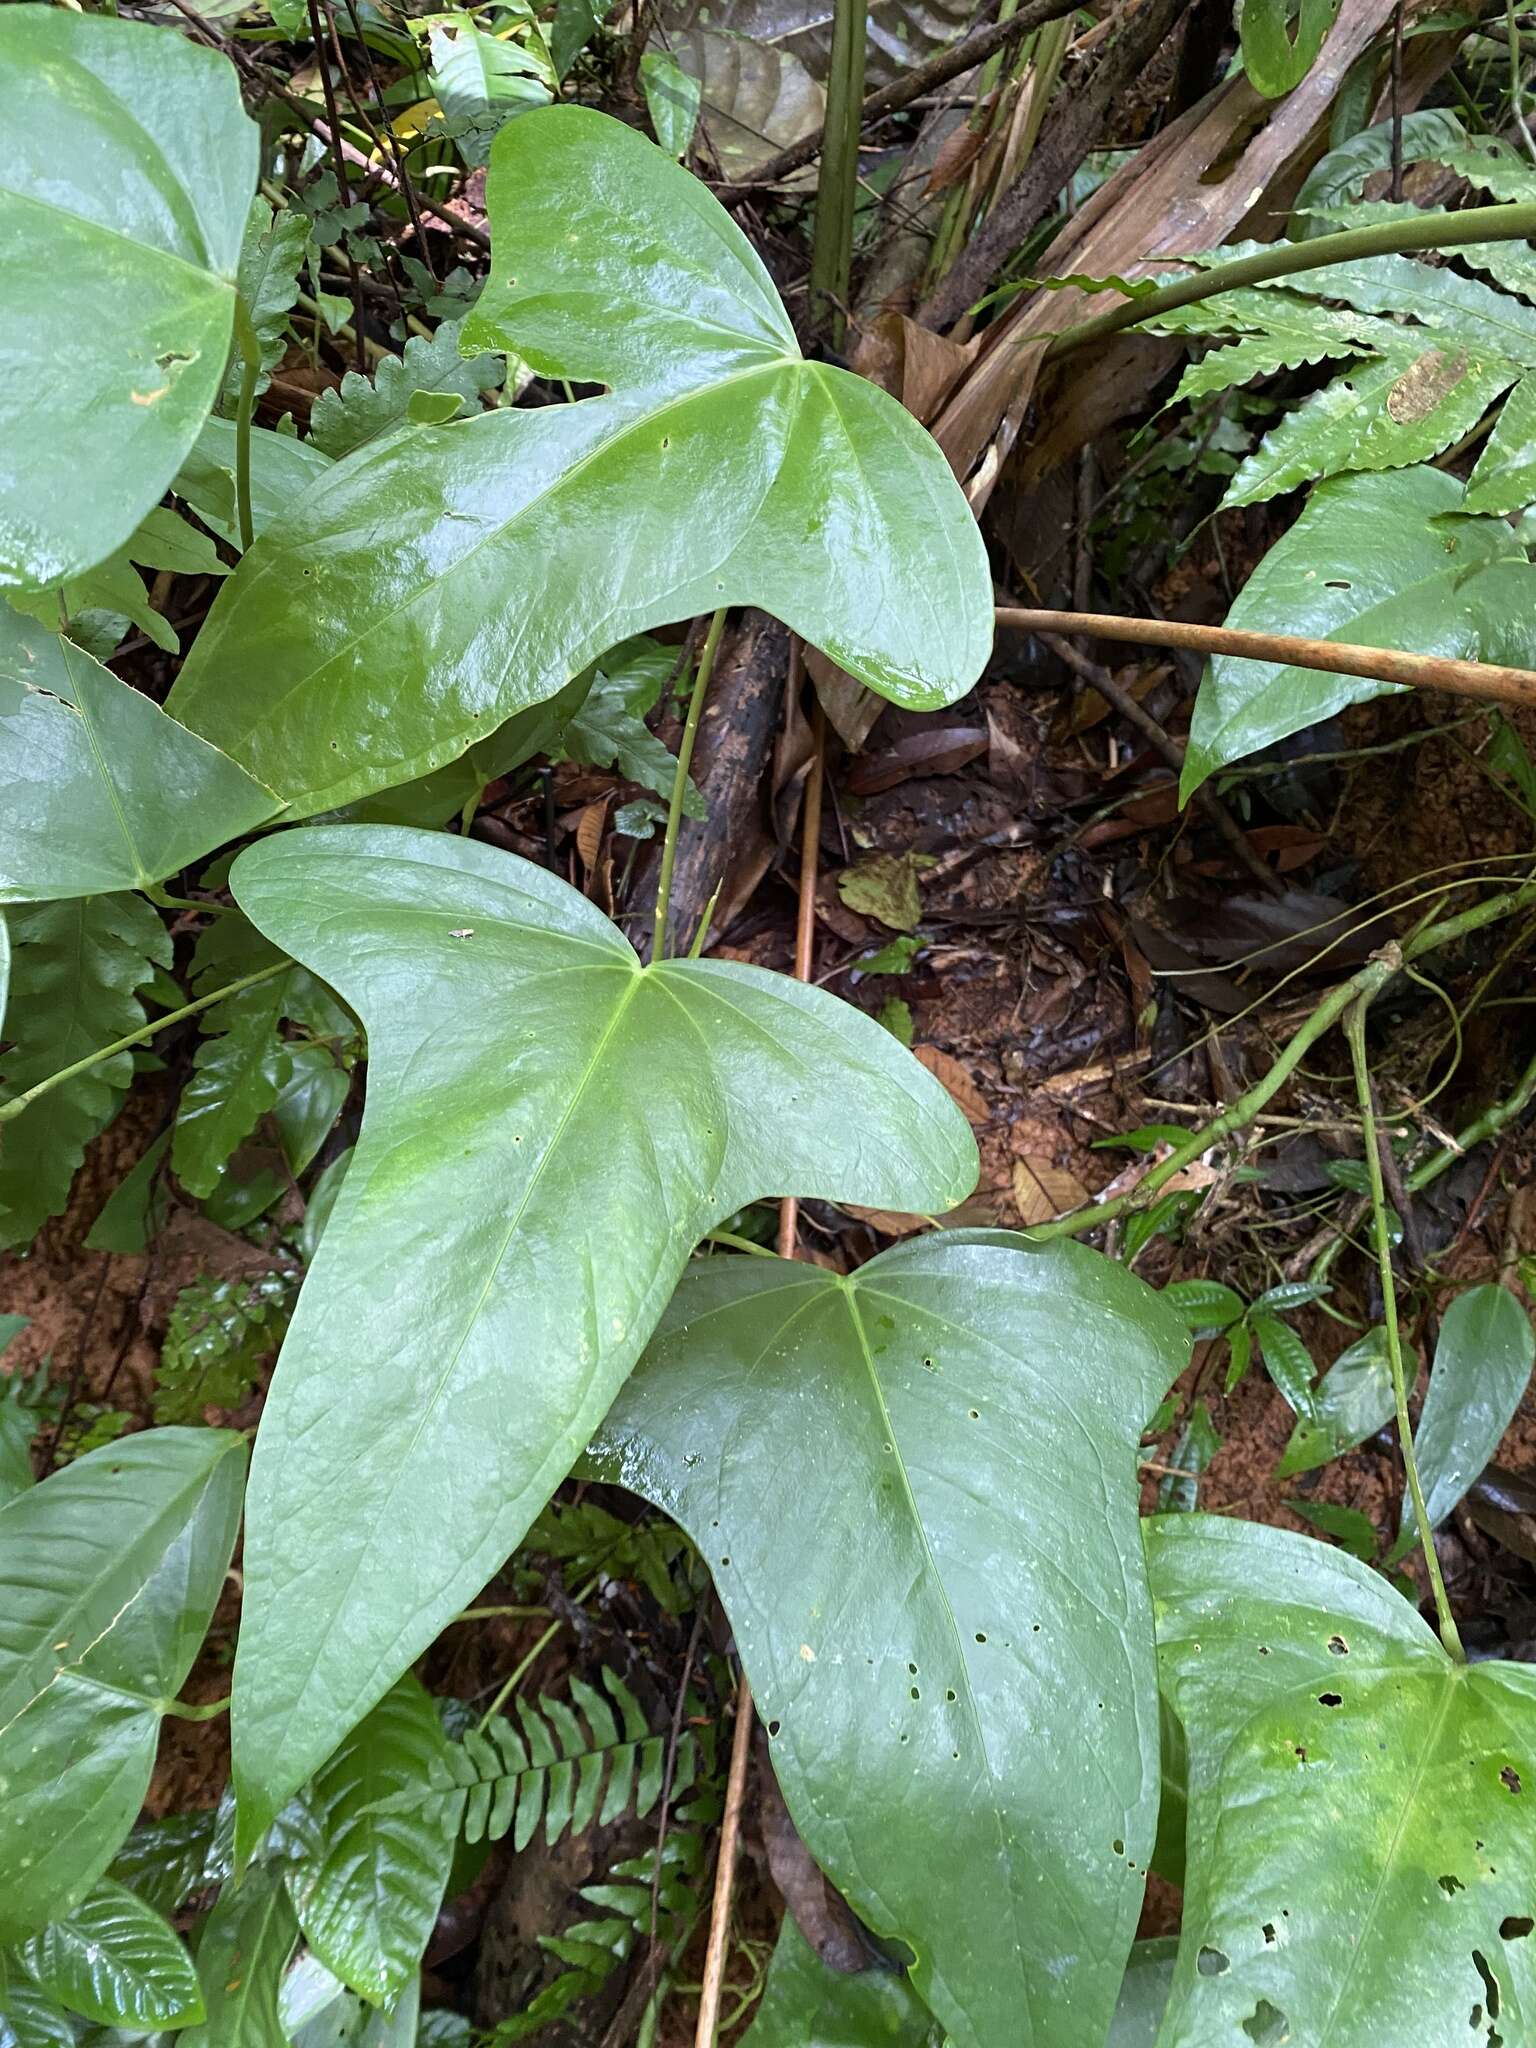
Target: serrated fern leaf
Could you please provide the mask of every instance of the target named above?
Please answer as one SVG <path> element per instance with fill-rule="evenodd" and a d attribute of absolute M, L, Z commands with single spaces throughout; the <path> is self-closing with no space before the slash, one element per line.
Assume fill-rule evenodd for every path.
<path fill-rule="evenodd" d="M 486 353 L 466 358 L 459 353 L 459 321 L 444 321 L 430 339 L 412 336 L 405 345 L 403 356 L 383 358 L 372 381 L 357 372 L 346 373 L 339 391 L 325 391 L 313 407 L 310 439 L 325 454 L 337 459 L 407 422 L 412 394 L 423 391 L 453 393 L 471 403 L 481 391 L 498 387 L 506 374 L 503 357 Z"/>
<path fill-rule="evenodd" d="M 238 992 L 205 1012 L 201 1021 L 204 1035 L 179 1104 L 172 1146 L 172 1166 L 185 1188 L 201 1200 L 218 1190 L 232 1156 L 268 1113 L 275 1112 L 292 1073 L 292 1056 L 279 1033 L 284 1019 L 349 1055 L 356 1028 L 332 995 L 305 969 L 291 962 L 285 972 Z M 193 993 L 200 996 L 282 960 L 284 956 L 239 915 L 230 912 L 200 937 L 192 965 Z"/>
<path fill-rule="evenodd" d="M 446 1801 L 469 1843 L 498 1840 L 510 1833 L 517 1851 L 528 1845 L 542 1818 L 546 1844 L 596 1824 L 607 1825 L 628 1811 L 644 1818 L 660 1797 L 665 1771 L 666 1736 L 652 1733 L 635 1695 L 618 1675 L 606 1669 L 601 1673 L 605 1692 L 574 1678 L 570 1686 L 574 1705 L 548 1698 L 516 1702 L 516 1722 L 499 1715 L 485 1731 L 472 1730 L 433 1767 L 428 1792 Z M 674 1791 L 681 1794 L 692 1782 L 695 1758 L 691 1735 L 679 1742 L 674 1771 Z"/>
<path fill-rule="evenodd" d="M 161 1356 L 156 1368 L 151 1410 L 156 1424 L 199 1424 L 206 1407 L 232 1408 L 244 1401 L 253 1390 L 260 1366 L 275 1354 L 285 1330 L 297 1288 L 287 1274 L 275 1272 L 244 1280 L 197 1280 L 180 1292 L 171 1312 Z"/>
<path fill-rule="evenodd" d="M 134 895 L 114 894 L 13 908 L 6 915 L 14 955 L 3 1034 L 11 1043 L 0 1059 L 0 1099 L 12 1099 L 45 1078 L 143 1026 L 146 1014 L 136 994 L 172 956 L 170 939 L 155 910 Z M 62 1211 L 88 1143 L 113 1119 L 133 1076 L 133 1054 L 128 1050 L 99 1063 L 48 1092 L 0 1129 L 0 1248 L 27 1244 L 44 1221 Z"/>
<path fill-rule="evenodd" d="M 1403 468 L 1431 459 L 1472 431 L 1502 396 L 1536 372 L 1536 308 L 1459 270 L 1386 254 L 1290 277 L 1279 291 L 1265 284 L 1221 295 L 1153 322 L 1165 332 L 1234 337 L 1232 347 L 1215 351 L 1188 370 L 1177 395 L 1185 398 L 1224 388 L 1243 377 L 1341 354 L 1365 356 L 1286 415 L 1238 470 L 1224 502 L 1227 506 L 1258 502 L 1330 474 Z M 1526 407 L 1522 401 L 1508 433 L 1495 433 L 1478 467 L 1476 510 L 1512 509 L 1524 503 L 1532 469 Z M 1526 250 L 1485 245 L 1457 253 L 1536 298 L 1536 257 Z M 1317 212 L 1388 218 L 1411 215 L 1416 209 L 1391 202 Z M 1239 248 L 1190 259 L 1202 265 L 1243 253 Z"/>

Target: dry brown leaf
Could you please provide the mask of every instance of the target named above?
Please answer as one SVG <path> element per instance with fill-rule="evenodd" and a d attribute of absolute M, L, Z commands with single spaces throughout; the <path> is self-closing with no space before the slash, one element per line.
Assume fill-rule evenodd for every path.
<path fill-rule="evenodd" d="M 1056 1166 L 1049 1157 L 1027 1156 L 1013 1161 L 1012 1178 L 1014 1201 L 1025 1226 L 1043 1223 L 1083 1205 L 1091 1199 L 1089 1190 L 1068 1170 Z"/>
<path fill-rule="evenodd" d="M 595 869 L 599 857 L 609 798 L 605 796 L 588 803 L 581 812 L 576 823 L 574 836 L 578 852 L 589 877 Z"/>
<path fill-rule="evenodd" d="M 924 197 L 932 196 L 950 187 L 963 177 L 977 157 L 987 140 L 988 128 L 982 125 L 967 125 L 954 130 L 941 145 L 924 189 Z M 993 94 L 987 105 L 996 100 Z"/>
<path fill-rule="evenodd" d="M 839 1205 L 845 1212 L 884 1236 L 900 1239 L 917 1234 L 929 1228 L 930 1219 L 925 1216 L 880 1209 L 872 1209 L 847 1203 Z"/>
<path fill-rule="evenodd" d="M 915 1056 L 946 1088 L 972 1124 L 984 1127 L 991 1119 L 991 1109 L 970 1072 L 958 1059 L 934 1046 L 925 1044 L 914 1047 Z"/>

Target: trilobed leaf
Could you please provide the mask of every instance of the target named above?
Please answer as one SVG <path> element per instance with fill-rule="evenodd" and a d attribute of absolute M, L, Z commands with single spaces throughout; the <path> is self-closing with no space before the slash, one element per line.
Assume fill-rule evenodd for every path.
<path fill-rule="evenodd" d="M 1156 1830 L 1159 1732 L 1150 1605 L 1141 1564 L 1136 1463 L 1139 1432 L 1189 1354 L 1186 1331 L 1147 1287 L 1103 1257 L 1070 1243 L 1039 1250 L 1006 1233 L 942 1233 L 888 1251 L 846 1279 L 808 1264 L 714 1257 L 689 1270 L 646 1357 L 609 1412 L 586 1468 L 637 1490 L 679 1520 L 701 1548 L 732 1623 L 787 1803 L 812 1854 L 872 1928 L 914 1952 L 913 1981 L 957 2045 L 1073 2048 L 1107 2031 L 1132 1938 Z"/>
<path fill-rule="evenodd" d="M 0 243 L 6 251 L 6 285 L 0 316 L 0 585 L 55 585 L 99 563 L 124 543 L 169 485 L 219 390 L 232 331 L 237 263 L 257 171 L 258 130 L 243 112 L 235 70 L 227 59 L 171 31 L 40 5 L 7 6 L 0 41 L 0 97 L 6 108 L 6 146 L 0 170 Z"/>
<path fill-rule="evenodd" d="M 153 1429 L 86 1455 L 0 1509 L 0 1941 L 12 1942 L 69 1910 L 105 1870 L 138 1813 L 148 1784 L 162 1710 L 189 1672 L 223 1583 L 239 1519 L 244 1446 L 238 1434 L 204 1429 Z"/>
<path fill-rule="evenodd" d="M 991 642 L 991 589 L 984 550 L 969 510 L 939 450 L 900 405 L 860 377 L 803 358 L 771 280 L 745 238 L 703 185 L 635 132 L 594 111 L 565 105 L 512 121 L 496 140 L 487 190 L 494 254 L 486 291 L 464 330 L 465 345 L 509 350 L 548 375 L 612 388 L 574 404 L 497 411 L 368 446 L 341 462 L 259 538 L 216 605 L 168 701 L 171 710 L 307 814 L 422 774 L 452 759 L 515 711 L 548 697 L 608 648 L 645 628 L 738 603 L 767 609 L 878 691 L 917 708 L 951 701 L 974 683 Z"/>
<path fill-rule="evenodd" d="M 233 1741 L 242 1826 L 254 1835 L 502 1562 L 583 1448 L 647 1339 L 695 1242 L 749 1200 L 786 1192 L 916 1211 L 944 1211 L 971 1190 L 975 1143 L 949 1096 L 885 1030 L 824 992 L 733 962 L 671 960 L 647 968 L 599 910 L 544 869 L 470 840 L 387 827 L 339 826 L 275 835 L 245 850 L 230 878 L 241 907 L 272 941 L 331 984 L 365 1022 L 371 1052 L 362 1134 L 280 1357 L 261 1423 L 248 1507 L 242 1640 L 236 1668 Z"/>
<path fill-rule="evenodd" d="M 1530 1937 L 1536 1884 L 1536 1670 L 1518 1663 L 1454 1663 L 1414 1609 L 1381 1574 L 1317 1540 L 1219 1516 L 1160 1516 L 1146 1531 L 1163 1685 L 1188 1737 L 1189 1815 L 1182 1940 L 1159 2048 L 1205 2048 L 1213 2042 L 1304 2043 L 1307 2048 L 1401 2048 L 1405 2042 L 1523 2042 L 1536 2018 L 1536 1946 Z"/>

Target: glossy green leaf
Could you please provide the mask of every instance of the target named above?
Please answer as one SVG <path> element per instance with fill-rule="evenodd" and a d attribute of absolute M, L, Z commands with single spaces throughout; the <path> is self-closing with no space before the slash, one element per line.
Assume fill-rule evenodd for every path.
<path fill-rule="evenodd" d="M 1513 388 L 1467 484 L 1464 506 L 1468 512 L 1493 514 L 1517 511 L 1536 500 L 1536 374 L 1526 374 Z"/>
<path fill-rule="evenodd" d="M 740 2038 L 740 2048 L 940 2048 L 943 2033 L 900 1970 L 875 1965 L 851 1976 L 832 1970 L 822 1961 L 800 1931 L 792 1915 L 786 1912 L 752 2024 Z"/>
<path fill-rule="evenodd" d="M 0 2048 L 76 2048 L 77 2032 L 75 2024 L 58 2004 L 11 1964 L 0 1965 Z M 3 1982 L 4 1971 L 9 1968 L 10 1982 Z"/>
<path fill-rule="evenodd" d="M 688 1530 L 711 1568 L 769 1736 L 776 1775 L 810 1853 L 875 1931 L 914 1950 L 913 1982 L 956 2044 L 1078 2044 L 1107 2029 L 1131 1941 L 1156 1828 L 1159 1727 L 1147 1600 L 1140 1570 L 1136 1464 L 1141 1427 L 1188 1357 L 1187 1333 L 1142 1282 L 1097 1254 L 1067 1242 L 1038 1250 L 1011 1234 L 946 1232 L 895 1247 L 845 1279 L 809 1264 L 723 1257 L 689 1270 L 640 1368 L 618 1395 L 584 1468 L 649 1497 Z"/>
<path fill-rule="evenodd" d="M 676 57 L 666 49 L 650 49 L 640 60 L 640 79 L 655 140 L 673 159 L 685 158 L 693 142 L 701 101 L 700 80 L 681 67 Z"/>
<path fill-rule="evenodd" d="M 1312 1412 L 1312 1390 L 1316 1372 L 1315 1364 L 1304 1342 L 1290 1326 L 1273 1316 L 1256 1313 L 1251 1316 L 1251 1327 L 1271 1380 L 1298 1415 L 1307 1416 Z"/>
<path fill-rule="evenodd" d="M 313 1951 L 346 1984 L 379 2005 L 392 2005 L 417 1973 L 443 1897 L 453 1857 L 456 1835 L 438 1804 L 423 1795 L 433 1764 L 446 1754 L 447 1745 L 432 1701 L 414 1678 L 405 1677 L 355 1728 L 316 1778 L 310 1801 L 324 1837 L 324 1853 L 302 1867 L 292 1886 L 302 1930 Z M 395 1810 L 379 1810 L 391 1798 Z"/>
<path fill-rule="evenodd" d="M 11 594 L 10 606 L 52 632 L 63 629 L 92 655 L 105 660 L 120 645 L 130 622 L 164 652 L 179 652 L 179 636 L 166 617 L 154 607 L 139 568 L 224 577 L 228 572 L 210 540 L 175 511 L 157 506 L 144 518 L 129 540 L 111 556 L 60 587 Z"/>
<path fill-rule="evenodd" d="M 1316 488 L 1299 518 L 1266 555 L 1230 610 L 1226 623 L 1236 629 L 1302 634 L 1371 646 L 1523 664 L 1529 658 L 1528 623 L 1536 597 L 1536 576 L 1502 520 L 1457 518 L 1462 490 L 1454 478 L 1427 467 L 1392 473 L 1340 477 Z M 1216 768 L 1278 742 L 1353 703 L 1388 693 L 1392 687 L 1365 680 L 1226 656 L 1213 660 L 1199 689 L 1180 788 L 1186 801 Z"/>
<path fill-rule="evenodd" d="M 652 626 L 739 603 L 764 607 L 876 690 L 917 709 L 952 701 L 976 680 L 992 640 L 992 595 L 984 548 L 964 498 L 939 450 L 899 404 L 859 377 L 802 358 L 767 271 L 707 189 L 635 132 L 591 110 L 562 105 L 516 119 L 498 137 L 487 190 L 495 253 L 486 290 L 462 337 L 468 345 L 512 350 L 546 375 L 613 388 L 574 404 L 498 411 L 360 450 L 318 482 L 291 516 L 270 526 L 226 586 L 169 698 L 172 711 L 309 814 L 438 768 L 519 709 L 544 700 L 615 643 Z"/>
<path fill-rule="evenodd" d="M 1192 1512 L 1198 1505 L 1199 1481 L 1221 1448 L 1221 1438 L 1216 1429 L 1207 1402 L 1198 1397 L 1192 1405 L 1188 1419 L 1173 1448 L 1168 1470 L 1160 1479 L 1157 1504 L 1162 1512 Z M 1239 1341 L 1247 1343 L 1247 1326 L 1240 1326 L 1232 1332 L 1235 1358 Z"/>
<path fill-rule="evenodd" d="M 1528 1938 L 1536 1878 L 1536 1836 L 1528 1812 L 1536 1790 L 1536 1670 L 1520 1664 L 1455 1665 L 1414 1610 L 1381 1575 L 1312 1539 L 1225 1517 L 1159 1518 L 1146 1531 L 1163 1683 L 1188 1733 L 1190 1817 L 1182 1941 L 1160 2048 L 1293 2042 L 1309 2048 L 1401 2048 L 1410 2043 L 1512 2044 L 1527 2039 L 1536 2009 L 1536 1945 Z"/>
<path fill-rule="evenodd" d="M 1443 1317 L 1424 1404 L 1413 1438 L 1430 1527 L 1440 1526 L 1494 1456 L 1530 1382 L 1536 1347 L 1529 1315 L 1508 1289 L 1492 1282 L 1457 1295 Z M 1417 1525 L 1412 1503 L 1405 1493 L 1397 1555 L 1416 1539 Z"/>
<path fill-rule="evenodd" d="M 175 478 L 173 489 L 220 538 L 238 551 L 241 547 L 235 484 L 236 458 L 234 422 L 213 417 L 205 422 Z M 293 436 L 253 426 L 251 438 L 251 512 L 254 532 L 258 534 L 273 520 L 288 510 L 318 476 L 330 467 L 330 459 L 311 441 L 302 442 Z M 315 405 L 316 416 L 332 393 L 325 391 Z"/>
<path fill-rule="evenodd" d="M 152 1430 L 88 1454 L 0 1509 L 0 1942 L 14 1941 L 71 1909 L 105 1870 L 137 1813 L 148 1785 L 163 1702 L 175 1694 L 191 1667 L 221 1588 L 239 1520 L 244 1446 L 240 1436 L 219 1430 Z"/>
<path fill-rule="evenodd" d="M 1381 1548 L 1381 1541 L 1374 1524 L 1359 1510 L 1324 1501 L 1291 1500 L 1285 1504 L 1303 1520 L 1337 1542 L 1353 1556 L 1366 1563 L 1374 1562 Z"/>
<path fill-rule="evenodd" d="M 1244 1316 L 1246 1305 L 1241 1296 L 1222 1283 L 1204 1278 L 1171 1283 L 1161 1290 L 1163 1300 L 1191 1330 L 1223 1331 Z"/>
<path fill-rule="evenodd" d="M 290 2048 L 290 2035 L 280 2019 L 279 2004 L 283 1973 L 300 1933 L 280 1860 L 255 1863 L 239 1878 L 226 1881 L 199 1938 L 196 1959 L 207 2015 L 205 2022 L 180 2036 L 181 2048 Z"/>
<path fill-rule="evenodd" d="M 495 36 L 476 26 L 468 12 L 441 17 L 444 24 L 430 29 L 431 85 L 464 161 L 475 168 L 485 164 L 498 131 L 507 120 L 549 103 L 553 81 L 541 52 L 510 38 Z"/>
<path fill-rule="evenodd" d="M 1277 98 L 1291 91 L 1311 69 L 1338 9 L 1339 0 L 1300 0 L 1294 36 L 1290 33 L 1288 0 L 1243 0 L 1238 16 L 1243 64 L 1252 86 L 1266 98 Z"/>
<path fill-rule="evenodd" d="M 216 1838 L 220 1817 L 218 1809 L 200 1809 L 139 1823 L 128 1836 L 109 1867 L 110 1875 L 164 1915 L 174 1915 L 194 1894 L 221 1880 L 226 1873 L 217 1866 Z"/>
<path fill-rule="evenodd" d="M 916 1211 L 943 1211 L 968 1194 L 976 1175 L 975 1141 L 947 1093 L 871 1021 L 822 992 L 732 962 L 670 961 L 647 968 L 597 908 L 542 869 L 471 840 L 381 827 L 324 827 L 272 836 L 241 853 L 230 881 L 240 905 L 269 938 L 335 987 L 365 1022 L 371 1054 L 363 1130 L 267 1395 L 251 1488 L 233 1734 L 243 1830 L 258 1830 L 501 1563 L 587 1441 L 641 1349 L 697 1239 L 750 1201 L 782 1191 Z"/>
<path fill-rule="evenodd" d="M 236 73 L 227 59 L 171 31 L 36 4 L 8 6 L 0 46 L 0 95 L 7 109 L 7 145 L 0 177 L 0 239 L 6 248 L 7 286 L 0 321 L 0 435 L 7 457 L 0 483 L 0 585 L 54 585 L 87 569 L 120 548 L 170 483 L 220 388 L 232 328 L 235 272 L 257 169 L 258 131 L 242 110 Z"/>
<path fill-rule="evenodd" d="M 479 392 L 500 386 L 507 372 L 504 357 L 496 352 L 465 356 L 459 348 L 460 323 L 444 320 L 429 339 L 413 335 L 407 339 L 402 356 L 385 356 L 371 380 L 352 370 L 343 377 L 339 390 L 322 391 L 312 410 L 311 445 L 329 458 L 340 458 L 408 423 L 411 397 L 424 392 L 457 399 L 471 409 Z"/>
<path fill-rule="evenodd" d="M 21 1959 L 32 1977 L 49 1994 L 71 2010 L 102 2025 L 142 2029 L 188 2024 L 203 2018 L 203 2001 L 190 1955 L 166 1919 L 122 1885 L 104 1877 L 80 1901 L 21 1946 Z"/>
<path fill-rule="evenodd" d="M 676 760 L 644 723 L 677 665 L 677 652 L 643 636 L 609 652 L 597 666 L 590 687 L 559 735 L 558 746 L 567 757 L 593 766 L 613 767 L 635 783 L 669 798 L 675 776 Z M 687 816 L 703 820 L 708 810 L 692 778 L 686 783 L 682 808 Z"/>
<path fill-rule="evenodd" d="M 1297 1409 L 1298 1419 L 1273 1476 L 1278 1481 L 1318 1467 L 1372 1436 L 1392 1418 L 1395 1404 L 1384 1327 L 1376 1324 L 1338 1356 L 1311 1394 L 1310 1404 Z"/>
<path fill-rule="evenodd" d="M 0 902 L 39 901 L 146 887 L 200 859 L 218 845 L 245 834 L 274 813 L 277 801 L 232 762 L 63 637 L 0 604 Z"/>
<path fill-rule="evenodd" d="M 1175 1938 L 1155 1937 L 1134 1942 L 1105 2048 L 1155 2048 L 1172 1978 L 1178 1944 Z"/>
<path fill-rule="evenodd" d="M 157 913 L 139 897 L 116 894 L 14 908 L 7 915 L 14 956 L 4 1035 L 11 1043 L 0 1058 L 0 1088 L 8 1098 L 143 1025 L 146 1015 L 135 992 L 172 958 L 170 937 Z M 112 1120 L 133 1075 L 132 1054 L 124 1051 L 57 1086 L 0 1128 L 0 1247 L 27 1244 L 45 1220 L 63 1209 L 88 1142 Z"/>

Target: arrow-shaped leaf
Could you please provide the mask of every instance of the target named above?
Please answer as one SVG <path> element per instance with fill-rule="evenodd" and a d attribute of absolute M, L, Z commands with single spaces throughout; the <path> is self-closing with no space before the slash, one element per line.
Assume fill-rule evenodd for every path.
<path fill-rule="evenodd" d="M 515 711 L 548 697 L 613 644 L 652 626 L 739 603 L 767 609 L 879 692 L 919 709 L 954 700 L 975 681 L 991 642 L 991 589 L 984 550 L 970 512 L 938 448 L 896 402 L 860 377 L 802 358 L 772 282 L 745 238 L 703 185 L 632 130 L 590 109 L 567 106 L 527 113 L 497 135 L 487 191 L 495 254 L 485 294 L 464 330 L 464 345 L 513 352 L 548 375 L 612 388 L 574 404 L 497 411 L 359 450 L 316 484 L 294 512 L 270 525 L 221 594 L 168 702 L 175 714 L 309 814 L 441 767 Z"/>
<path fill-rule="evenodd" d="M 948 1095 L 879 1025 L 822 992 L 737 963 L 675 960 L 645 968 L 595 906 L 540 868 L 470 840 L 360 825 L 276 835 L 245 850 L 231 874 L 237 900 L 268 937 L 334 986 L 365 1022 L 371 1053 L 363 1130 L 279 1361 L 263 1418 L 251 1488 L 233 1734 L 243 1842 L 249 1841 L 506 1557 L 590 1437 L 649 1335 L 695 1242 L 748 1201 L 783 1192 L 914 1211 L 944 1210 L 969 1193 L 977 1171 L 974 1140 Z"/>
<path fill-rule="evenodd" d="M 846 1279 L 813 1266 L 755 1259 L 713 1258 L 688 1272 L 641 1367 L 620 1393 L 595 1443 L 593 1469 L 660 1504 L 700 1545 L 729 1614 L 788 1805 L 814 1857 L 877 1932 L 914 1950 L 913 1981 L 957 2045 L 1063 2048 L 1105 2036 L 1139 1911 L 1156 1828 L 1159 1726 L 1150 1608 L 1141 1565 L 1136 1462 L 1140 1429 L 1189 1356 L 1184 1327 L 1134 1275 L 1075 1244 L 1036 1250 L 1006 1233 L 946 1233 L 897 1246 Z"/>

